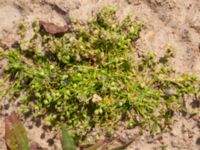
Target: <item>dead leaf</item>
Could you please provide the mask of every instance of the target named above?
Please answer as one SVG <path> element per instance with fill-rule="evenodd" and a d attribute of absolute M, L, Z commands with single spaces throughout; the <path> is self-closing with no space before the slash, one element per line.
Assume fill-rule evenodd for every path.
<path fill-rule="evenodd" d="M 61 34 L 63 34 L 67 32 L 68 30 L 68 29 L 67 25 L 63 26 L 58 26 L 53 23 L 51 23 L 43 21 L 39 21 L 40 26 L 46 31 L 44 32 L 46 32 L 52 35 Z"/>
<path fill-rule="evenodd" d="M 14 112 L 13 112 L 5 118 L 5 137 L 6 145 L 9 150 L 30 150 L 29 140 L 28 139 L 26 131 L 24 127 L 20 121 L 16 113 Z"/>

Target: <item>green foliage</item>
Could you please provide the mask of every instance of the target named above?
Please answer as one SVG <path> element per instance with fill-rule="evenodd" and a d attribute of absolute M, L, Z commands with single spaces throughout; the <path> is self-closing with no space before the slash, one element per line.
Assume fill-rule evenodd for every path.
<path fill-rule="evenodd" d="M 76 150 L 77 149 L 73 140 L 69 134 L 68 133 L 67 128 L 63 125 L 61 129 L 62 131 L 62 140 L 61 138 L 62 146 L 63 150 Z"/>
<path fill-rule="evenodd" d="M 5 137 L 7 148 L 10 150 L 30 150 L 29 140 L 28 139 L 25 128 L 23 126 L 17 116 L 14 112 L 10 114 L 12 115 L 7 116 L 5 120 Z"/>
<path fill-rule="evenodd" d="M 132 21 L 130 15 L 120 22 L 116 21 L 115 10 L 111 8 L 104 8 L 86 25 L 76 22 L 72 23 L 72 30 L 61 37 L 57 37 L 49 35 L 43 35 L 39 34 L 39 29 L 36 22 L 35 33 L 29 41 L 21 40 L 19 48 L 6 51 L 1 53 L 1 58 L 5 58 L 9 61 L 4 73 L 4 77 L 9 79 L 10 87 L 6 93 L 13 99 L 19 98 L 20 106 L 22 112 L 31 111 L 34 117 L 38 117 L 45 118 L 44 123 L 51 126 L 56 126 L 61 123 L 65 123 L 70 131 L 78 141 L 83 140 L 88 132 L 98 125 L 102 129 L 115 127 L 119 121 L 124 121 L 128 127 L 133 127 L 137 125 L 147 126 L 151 126 L 153 135 L 157 132 L 158 127 L 162 128 L 170 122 L 173 112 L 185 110 L 181 100 L 185 94 L 190 95 L 199 95 L 199 81 L 196 77 L 189 75 L 182 75 L 178 78 L 174 70 L 169 66 L 169 58 L 174 56 L 171 48 L 167 48 L 165 53 L 162 58 L 157 58 L 153 52 L 140 56 L 136 60 L 137 54 L 132 43 L 138 39 L 142 24 L 139 22 Z"/>

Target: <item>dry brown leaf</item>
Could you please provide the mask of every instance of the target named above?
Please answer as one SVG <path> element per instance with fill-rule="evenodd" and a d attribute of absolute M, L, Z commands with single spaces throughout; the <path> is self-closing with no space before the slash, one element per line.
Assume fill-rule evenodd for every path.
<path fill-rule="evenodd" d="M 63 26 L 58 26 L 53 23 L 51 23 L 43 21 L 39 21 L 40 26 L 46 31 L 44 32 L 46 32 L 52 35 L 61 34 L 63 34 L 67 32 L 68 30 L 68 29 L 67 25 Z"/>

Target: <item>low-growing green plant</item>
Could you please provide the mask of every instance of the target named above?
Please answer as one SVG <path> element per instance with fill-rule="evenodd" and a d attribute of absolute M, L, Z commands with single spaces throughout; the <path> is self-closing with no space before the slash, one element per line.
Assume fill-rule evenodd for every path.
<path fill-rule="evenodd" d="M 163 57 L 159 58 L 152 52 L 138 56 L 133 44 L 138 38 L 143 23 L 132 21 L 130 15 L 121 21 L 117 21 L 115 8 L 104 8 L 90 21 L 86 25 L 76 21 L 72 21 L 72 29 L 61 37 L 40 34 L 38 23 L 35 21 L 35 32 L 32 38 L 27 41 L 23 39 L 17 48 L 1 52 L 1 59 L 8 59 L 8 64 L 5 69 L 3 76 L 9 83 L 9 87 L 5 93 L 13 100 L 18 98 L 19 105 L 22 112 L 32 111 L 33 117 L 39 117 L 44 118 L 44 123 L 51 126 L 58 126 L 62 123 L 65 123 L 71 133 L 76 137 L 76 141 L 82 141 L 93 128 L 98 126 L 102 130 L 107 131 L 117 126 L 118 122 L 124 121 L 127 128 L 139 125 L 143 127 L 150 126 L 152 130 L 152 133 L 156 133 L 158 127 L 163 129 L 165 125 L 170 123 L 170 119 L 175 111 L 186 111 L 182 102 L 183 95 L 198 95 L 200 90 L 199 82 L 198 78 L 192 75 L 181 75 L 177 77 L 175 70 L 169 64 L 171 58 L 174 54 L 171 48 L 167 48 Z"/>

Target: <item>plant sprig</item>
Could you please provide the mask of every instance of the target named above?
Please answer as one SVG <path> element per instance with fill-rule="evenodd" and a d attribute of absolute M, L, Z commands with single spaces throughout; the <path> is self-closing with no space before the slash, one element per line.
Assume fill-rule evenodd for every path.
<path fill-rule="evenodd" d="M 182 97 L 186 94 L 195 95 L 200 93 L 199 79 L 190 75 L 175 77 L 175 71 L 170 65 L 169 60 L 173 55 L 172 49 L 168 48 L 162 58 L 159 59 L 152 51 L 136 60 L 132 57 L 138 53 L 134 50 L 133 42 L 139 38 L 142 23 L 132 20 L 130 16 L 121 21 L 116 21 L 116 11 L 112 8 L 103 8 L 87 25 L 82 26 L 78 23 L 72 23 L 72 30 L 61 37 L 57 37 L 49 35 L 41 35 L 36 25 L 35 33 L 32 39 L 28 41 L 22 40 L 17 48 L 7 51 L 1 53 L 1 58 L 7 58 L 8 64 L 4 71 L 4 77 L 9 76 L 9 81 L 12 86 L 9 91 L 10 99 L 14 99 L 19 98 L 20 107 L 22 112 L 31 111 L 34 117 L 40 117 L 45 118 L 44 123 L 51 126 L 56 126 L 64 122 L 70 130 L 79 141 L 83 140 L 86 134 L 98 125 L 101 129 L 112 128 L 120 121 L 127 121 L 127 127 L 133 127 L 137 125 L 150 126 L 155 134 L 158 127 L 162 128 L 169 123 L 174 111 L 183 111 L 184 107 L 181 102 Z M 23 25 L 23 32 L 25 30 Z"/>

